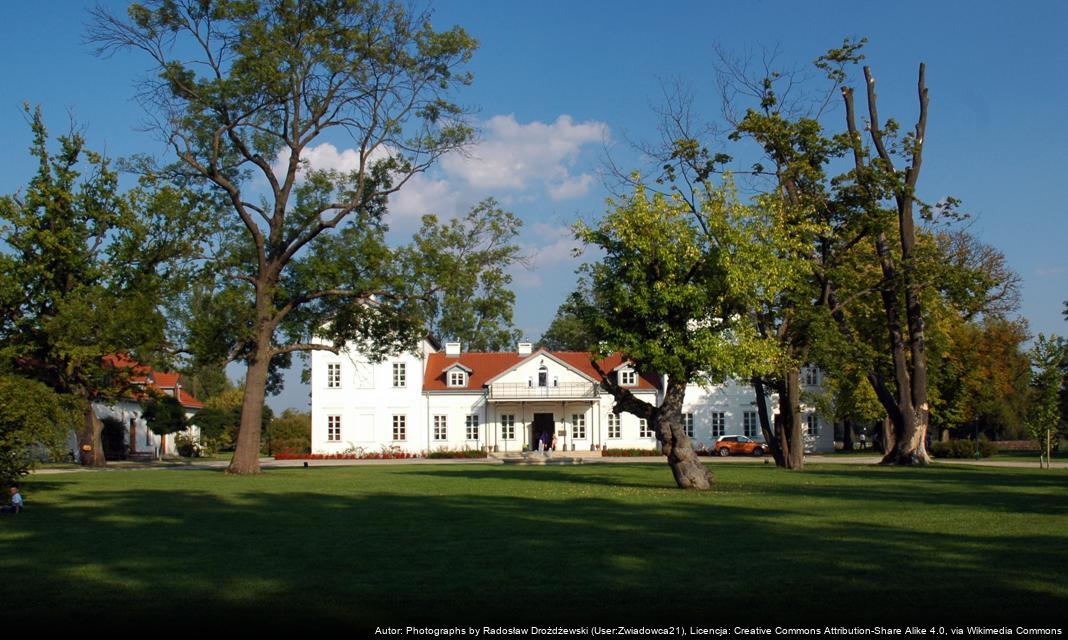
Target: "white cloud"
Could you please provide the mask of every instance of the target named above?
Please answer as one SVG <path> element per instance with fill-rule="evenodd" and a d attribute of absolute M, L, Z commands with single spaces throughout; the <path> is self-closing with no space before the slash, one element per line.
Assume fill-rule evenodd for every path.
<path fill-rule="evenodd" d="M 593 121 L 575 123 L 569 115 L 561 115 L 553 123 L 547 124 L 536 121 L 526 124 L 519 123 L 513 115 L 497 115 L 485 122 L 483 139 L 466 154 L 454 154 L 443 159 L 442 168 L 448 175 L 464 180 L 470 187 L 481 190 L 500 189 L 525 190 L 537 185 L 545 187 L 553 199 L 575 198 L 586 194 L 593 179 L 592 174 L 571 175 L 585 145 L 601 141 L 608 130 L 604 123 Z"/>

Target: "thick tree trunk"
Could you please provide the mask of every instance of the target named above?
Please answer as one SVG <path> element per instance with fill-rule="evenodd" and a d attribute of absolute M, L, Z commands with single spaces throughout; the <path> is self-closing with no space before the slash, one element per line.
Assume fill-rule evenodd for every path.
<path fill-rule="evenodd" d="M 692 444 L 684 429 L 682 421 L 682 404 L 685 391 L 685 384 L 669 380 L 664 402 L 654 411 L 651 422 L 673 474 L 678 487 L 683 489 L 704 490 L 710 489 L 714 479 L 710 470 L 705 466 L 692 448 Z"/>
<path fill-rule="evenodd" d="M 269 341 L 261 340 L 253 356 L 249 358 L 238 437 L 233 457 L 227 469 L 227 474 L 248 475 L 257 474 L 261 471 L 259 462 L 262 425 L 262 413 L 271 356 Z"/>
<path fill-rule="evenodd" d="M 797 367 L 784 372 L 783 391 L 780 395 L 780 412 L 779 416 L 780 436 L 784 451 L 784 467 L 793 470 L 802 470 L 804 466 L 804 446 L 800 410 L 800 371 Z"/>
<path fill-rule="evenodd" d="M 843 434 L 842 445 L 843 451 L 851 451 L 854 449 L 853 426 L 851 420 L 845 420 L 843 423 Z"/>
<path fill-rule="evenodd" d="M 95 414 L 91 401 L 86 400 L 86 408 L 83 415 L 83 423 L 77 434 L 77 439 L 79 450 L 79 459 L 83 465 L 94 467 L 106 467 L 106 460 L 103 449 L 101 436 L 103 428 L 103 423 Z"/>

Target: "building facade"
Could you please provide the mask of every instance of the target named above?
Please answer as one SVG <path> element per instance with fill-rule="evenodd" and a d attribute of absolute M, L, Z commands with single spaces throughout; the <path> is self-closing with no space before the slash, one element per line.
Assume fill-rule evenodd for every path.
<path fill-rule="evenodd" d="M 542 433 L 555 434 L 558 450 L 591 451 L 626 448 L 653 449 L 657 439 L 646 421 L 626 412 L 615 414 L 613 397 L 602 388 L 599 375 L 586 352 L 553 352 L 533 349 L 529 343 L 520 343 L 515 352 L 464 353 L 458 343 L 448 343 L 442 351 L 426 339 L 415 354 L 401 354 L 374 364 L 350 348 L 335 354 L 316 350 L 311 357 L 312 452 L 317 454 L 370 453 L 392 448 L 415 454 L 438 450 L 482 449 L 503 454 L 537 448 Z M 684 402 L 684 421 L 695 446 L 710 448 L 720 435 L 745 435 L 762 441 L 752 388 L 732 381 L 711 387 L 689 385 Z M 616 353 L 598 362 L 599 368 L 643 400 L 655 405 L 662 400 L 663 382 L 659 375 L 637 371 Z M 808 407 L 803 409 L 807 450 L 833 451 L 833 428 Z M 819 386 L 818 370 L 806 369 L 804 381 L 812 387 Z"/>

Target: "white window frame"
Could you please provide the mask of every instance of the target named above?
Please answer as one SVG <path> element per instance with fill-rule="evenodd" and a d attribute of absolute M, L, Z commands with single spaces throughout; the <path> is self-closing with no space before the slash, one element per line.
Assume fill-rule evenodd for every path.
<path fill-rule="evenodd" d="M 400 362 L 394 362 L 392 368 L 392 384 L 393 388 L 405 388 L 406 386 L 407 378 L 406 363 Z"/>
<path fill-rule="evenodd" d="M 813 437 L 819 437 L 820 425 L 818 417 L 816 413 L 809 413 L 806 418 L 806 435 Z"/>
<path fill-rule="evenodd" d="M 466 372 L 460 369 L 451 369 L 448 374 L 448 386 L 451 388 L 463 388 L 467 386 L 467 376 Z"/>
<path fill-rule="evenodd" d="M 752 438 L 756 438 L 760 432 L 758 416 L 757 412 L 753 411 L 745 411 L 743 414 L 743 435 Z"/>
<path fill-rule="evenodd" d="M 501 416 L 501 439 L 507 441 L 511 441 L 515 440 L 515 414 L 505 414 Z"/>
<path fill-rule="evenodd" d="M 803 384 L 806 386 L 819 386 L 819 369 L 812 365 L 805 367 L 803 375 Z"/>
<path fill-rule="evenodd" d="M 341 388 L 341 364 L 332 362 L 333 363 L 327 363 L 327 388 L 332 389 L 337 389 Z"/>
<path fill-rule="evenodd" d="M 654 438 L 655 434 L 649 427 L 648 419 L 643 418 L 639 418 L 639 438 Z"/>
<path fill-rule="evenodd" d="M 712 412 L 710 425 L 711 433 L 711 437 L 716 438 L 725 435 L 725 412 Z"/>
<path fill-rule="evenodd" d="M 479 441 L 479 418 L 478 414 L 470 414 L 466 416 L 465 424 L 466 432 L 466 439 L 470 441 Z"/>
<path fill-rule="evenodd" d="M 632 369 L 624 369 L 619 371 L 619 385 L 625 387 L 632 387 L 637 385 L 637 372 Z"/>
<path fill-rule="evenodd" d="M 448 440 L 447 415 L 433 415 L 433 440 L 439 442 Z"/>
<path fill-rule="evenodd" d="M 687 412 L 682 414 L 684 431 L 689 438 L 695 438 L 694 425 L 694 414 L 691 412 Z"/>
<path fill-rule="evenodd" d="M 586 420 L 586 416 L 583 414 L 572 414 L 572 439 L 584 440 L 587 439 Z"/>
<path fill-rule="evenodd" d="M 622 439 L 622 432 L 620 416 L 614 413 L 609 413 L 607 421 L 607 439 Z"/>
<path fill-rule="evenodd" d="M 327 415 L 327 442 L 341 442 L 341 415 Z"/>
<path fill-rule="evenodd" d="M 406 415 L 402 414 L 394 414 L 392 417 L 392 438 L 394 442 L 401 442 L 406 441 Z"/>

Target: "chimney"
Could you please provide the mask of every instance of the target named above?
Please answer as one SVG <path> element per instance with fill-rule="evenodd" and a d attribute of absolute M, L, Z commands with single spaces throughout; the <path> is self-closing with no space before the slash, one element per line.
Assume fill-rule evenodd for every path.
<path fill-rule="evenodd" d="M 450 342 L 445 344 L 445 352 L 447 357 L 459 357 L 461 349 L 461 343 L 457 342 Z"/>
<path fill-rule="evenodd" d="M 519 342 L 518 345 L 518 355 L 523 356 L 530 355 L 532 352 L 532 343 L 526 342 Z"/>

